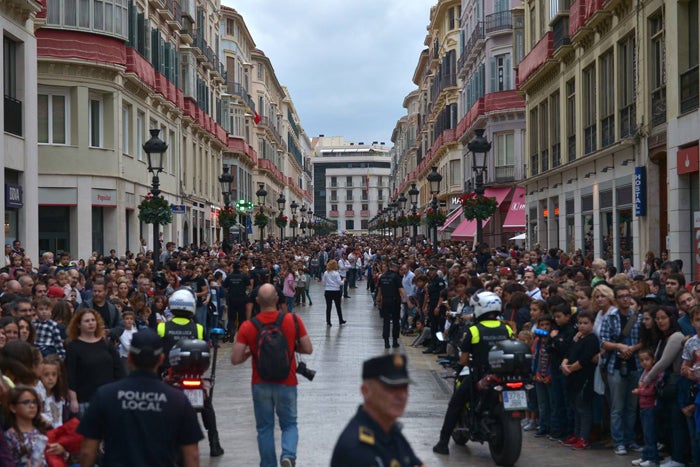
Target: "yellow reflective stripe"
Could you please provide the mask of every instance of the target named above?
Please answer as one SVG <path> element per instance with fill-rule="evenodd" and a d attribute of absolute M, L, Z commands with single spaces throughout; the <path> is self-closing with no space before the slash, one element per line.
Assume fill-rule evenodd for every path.
<path fill-rule="evenodd" d="M 474 325 L 469 328 L 471 336 L 471 344 L 478 344 L 480 341 L 480 334 L 478 326 Z"/>
<path fill-rule="evenodd" d="M 471 344 L 478 344 L 480 341 L 480 334 L 479 329 L 477 325 L 472 325 L 469 329 L 471 336 Z M 497 328 L 501 326 L 502 322 L 498 320 L 486 320 L 479 323 L 485 327 L 490 328 Z M 509 337 L 513 337 L 513 332 L 510 326 L 506 325 L 507 329 L 508 329 Z"/>

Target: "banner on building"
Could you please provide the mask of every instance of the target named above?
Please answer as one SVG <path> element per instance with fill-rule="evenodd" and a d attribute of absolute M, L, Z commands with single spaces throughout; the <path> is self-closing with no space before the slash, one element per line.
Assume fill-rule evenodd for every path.
<path fill-rule="evenodd" d="M 647 212 L 646 183 L 646 167 L 635 167 L 634 196 L 635 213 L 637 217 L 646 216 Z"/>

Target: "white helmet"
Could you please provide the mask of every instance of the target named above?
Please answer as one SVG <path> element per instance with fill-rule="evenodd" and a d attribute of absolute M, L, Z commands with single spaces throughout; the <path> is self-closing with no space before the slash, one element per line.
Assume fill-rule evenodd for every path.
<path fill-rule="evenodd" d="M 496 312 L 500 313 L 502 310 L 502 303 L 500 297 L 495 293 L 488 291 L 480 291 L 472 295 L 470 302 L 470 304 L 474 309 L 474 315 L 477 320 L 488 313 Z"/>
<path fill-rule="evenodd" d="M 169 307 L 174 316 L 190 319 L 194 318 L 196 307 L 196 300 L 194 295 L 190 289 L 186 288 L 182 288 L 174 292 L 169 299 Z"/>

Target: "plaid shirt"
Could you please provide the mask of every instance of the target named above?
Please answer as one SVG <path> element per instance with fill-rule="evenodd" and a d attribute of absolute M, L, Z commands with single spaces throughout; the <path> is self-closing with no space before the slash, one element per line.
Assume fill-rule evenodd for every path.
<path fill-rule="evenodd" d="M 603 343 L 607 342 L 620 343 L 618 340 L 622 333 L 623 329 L 621 322 L 619 310 L 616 308 L 607 313 L 604 317 L 600 332 L 601 350 Z M 641 320 L 638 316 L 628 336 L 621 342 L 629 346 L 633 346 L 639 343 L 639 332 L 641 324 Z M 607 361 L 607 370 L 610 375 L 614 372 L 616 362 L 619 351 L 614 351 L 606 350 L 603 358 L 603 362 Z M 628 314 L 628 319 L 633 319 L 637 313 L 631 309 Z M 637 370 L 641 368 L 636 352 L 634 356 Z"/>
<path fill-rule="evenodd" d="M 35 343 L 36 347 L 42 350 L 48 347 L 54 347 L 58 356 L 64 360 L 66 355 L 61 336 L 60 330 L 56 322 L 50 319 L 44 322 L 36 321 L 33 323 L 36 332 Z"/>

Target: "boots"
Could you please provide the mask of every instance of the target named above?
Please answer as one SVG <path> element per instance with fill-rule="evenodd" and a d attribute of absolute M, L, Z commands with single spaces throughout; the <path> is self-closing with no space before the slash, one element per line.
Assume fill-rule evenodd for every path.
<path fill-rule="evenodd" d="M 394 348 L 398 348 L 400 345 L 398 340 L 394 338 L 392 346 Z"/>
<path fill-rule="evenodd" d="M 218 433 L 216 430 L 208 430 L 208 436 L 210 447 L 210 457 L 218 457 L 223 455 L 224 451 L 220 444 Z"/>
<path fill-rule="evenodd" d="M 385 337 L 384 342 L 385 349 L 389 349 L 390 347 L 389 340 L 390 339 L 386 338 Z"/>
<path fill-rule="evenodd" d="M 433 447 L 432 451 L 438 454 L 449 455 L 449 437 L 446 441 L 441 438 L 439 442 L 434 446 Z"/>

